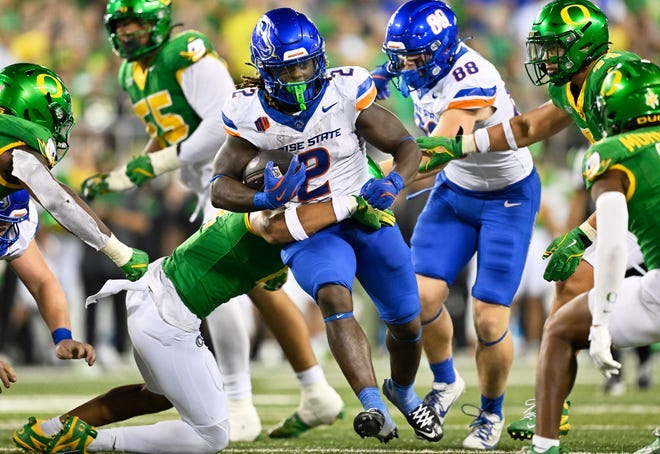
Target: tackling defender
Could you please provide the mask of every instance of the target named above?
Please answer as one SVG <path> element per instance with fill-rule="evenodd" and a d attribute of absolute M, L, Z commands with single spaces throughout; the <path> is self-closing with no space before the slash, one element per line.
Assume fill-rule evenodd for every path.
<path fill-rule="evenodd" d="M 116 388 L 58 417 L 46 421 L 33 418 L 13 435 L 15 443 L 27 451 L 48 452 L 126 451 L 158 454 L 215 453 L 228 445 L 230 435 L 228 402 L 223 387 L 223 378 L 212 355 L 203 342 L 199 329 L 201 321 L 217 307 L 262 282 L 269 281 L 275 289 L 286 271 L 280 256 L 281 246 L 274 243 L 285 243 L 293 240 L 287 220 L 291 215 L 280 212 L 243 214 L 220 212 L 165 258 L 153 262 L 144 278 L 137 282 L 108 281 L 98 294 L 87 298 L 89 304 L 122 290 L 127 289 L 128 325 L 136 361 L 145 383 Z M 301 223 L 294 225 L 310 235 L 322 228 L 350 217 L 370 230 L 395 223 L 391 213 L 374 210 L 361 198 L 347 196 L 336 200 L 292 209 Z M 140 415 L 166 410 L 174 406 L 183 419 L 176 421 L 165 421 L 149 426 L 128 426 L 97 431 L 92 425 L 104 425 Z M 302 414 L 318 424 L 328 424 L 334 421 L 322 412 Z M 280 183 L 271 173 L 265 190 Z"/>
<path fill-rule="evenodd" d="M 108 173 L 98 174 L 87 179 L 83 185 L 83 193 L 89 198 L 110 191 L 117 191 L 142 186 L 146 181 L 179 168 L 181 181 L 198 197 L 197 213 L 202 212 L 204 221 L 212 219 L 217 211 L 209 202 L 209 183 L 213 158 L 226 138 L 219 118 L 222 107 L 235 88 L 225 65 L 205 35 L 191 29 L 172 36 L 171 0 L 109 0 L 104 20 L 113 51 L 124 60 L 119 71 L 119 84 L 130 96 L 135 114 L 143 121 L 150 138 L 144 153 L 133 157 L 129 162 Z M 250 290 L 248 294 L 281 345 L 301 384 L 301 401 L 298 410 L 270 431 L 272 437 L 285 438 L 299 435 L 314 426 L 311 419 L 301 415 L 323 411 L 336 418 L 341 414 L 343 402 L 336 392 L 329 386 L 312 350 L 304 316 L 282 290 L 268 292 L 258 287 Z M 238 301 L 224 304 L 207 319 L 224 378 L 231 409 L 232 441 L 253 441 L 261 433 L 261 421 L 252 401 L 249 368 L 249 336 L 242 320 Z"/>
<path fill-rule="evenodd" d="M 30 63 L 18 63 L 7 66 L 0 71 L 0 198 L 25 188 L 42 207 L 48 211 L 58 223 L 92 247 L 104 253 L 133 280 L 139 279 L 147 270 L 148 256 L 144 251 L 127 246 L 118 239 L 79 196 L 52 175 L 51 170 L 64 156 L 69 149 L 68 136 L 74 122 L 69 91 L 59 76 L 48 68 Z"/>
<path fill-rule="evenodd" d="M 406 181 L 415 175 L 421 155 L 413 139 L 394 115 L 373 103 L 377 92 L 367 71 L 360 67 L 327 68 L 324 41 L 315 25 L 304 15 L 288 7 L 268 11 L 256 24 L 251 39 L 251 58 L 258 71 L 258 77 L 247 79 L 243 89 L 235 92 L 223 109 L 223 119 L 228 137 L 216 158 L 211 194 L 213 205 L 235 211 L 253 211 L 281 206 L 291 200 L 296 204 L 322 201 L 339 196 L 360 194 L 377 209 L 389 208 Z M 443 435 L 437 416 L 415 393 L 413 385 L 421 354 L 421 326 L 419 318 L 419 300 L 408 249 L 396 226 L 367 231 L 349 220 L 327 228 L 311 237 L 299 228 L 291 233 L 299 241 L 283 247 L 282 256 L 303 289 L 317 301 L 326 322 L 326 331 L 331 351 L 364 409 L 354 419 L 354 428 L 361 437 L 375 437 L 384 443 L 397 436 L 397 429 L 380 395 L 370 356 L 370 346 L 364 333 L 353 317 L 352 285 L 356 276 L 375 303 L 380 317 L 388 326 L 386 344 L 390 354 L 391 378 L 385 379 L 384 392 L 406 417 L 418 437 L 437 442 Z M 248 161 L 261 150 L 284 149 L 305 164 L 301 169 L 289 166 L 290 181 L 273 191 L 256 191 L 242 184 L 241 178 Z M 369 178 L 364 140 L 395 157 L 393 171 L 381 179 Z"/>

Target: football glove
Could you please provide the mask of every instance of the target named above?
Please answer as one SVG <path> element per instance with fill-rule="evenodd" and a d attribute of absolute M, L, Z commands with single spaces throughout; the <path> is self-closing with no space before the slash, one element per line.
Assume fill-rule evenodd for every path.
<path fill-rule="evenodd" d="M 266 209 L 274 209 L 284 205 L 296 195 L 300 187 L 305 182 L 306 170 L 304 164 L 299 163 L 297 155 L 291 159 L 287 172 L 281 177 L 276 176 L 273 169 L 274 164 L 271 160 L 267 164 L 264 173 L 264 190 L 256 193 L 254 197 L 254 203 L 255 207 L 261 210 Z"/>
<path fill-rule="evenodd" d="M 593 324 L 590 328 L 589 337 L 590 344 L 589 353 L 596 366 L 607 379 L 614 375 L 619 375 L 621 364 L 613 359 L 611 352 L 611 336 L 608 327 L 604 325 L 595 326 Z"/>
<path fill-rule="evenodd" d="M 355 212 L 351 217 L 358 222 L 375 230 L 379 229 L 383 226 L 393 226 L 396 221 L 394 213 L 390 210 L 379 210 L 372 207 L 366 200 L 359 196 L 355 196 L 357 203 L 357 208 Z"/>
<path fill-rule="evenodd" d="M 543 278 L 548 281 L 560 281 L 565 280 L 573 274 L 584 254 L 585 249 L 590 246 L 592 242 L 580 227 L 576 227 L 567 233 L 554 239 L 544 252 L 542 257 L 544 260 L 550 258 L 544 273 Z"/>
<path fill-rule="evenodd" d="M 458 135 L 453 138 L 430 136 L 420 137 L 416 138 L 417 143 L 424 154 L 431 158 L 417 169 L 421 173 L 426 173 L 437 169 L 452 160 L 465 156 L 463 149 L 463 135 Z"/>
<path fill-rule="evenodd" d="M 364 198 L 372 207 L 380 210 L 384 210 L 390 207 L 398 194 L 404 188 L 404 182 L 402 177 L 397 173 L 393 171 L 383 178 L 379 179 L 372 178 L 365 183 L 361 189 L 360 196 Z"/>
<path fill-rule="evenodd" d="M 389 62 L 386 62 L 371 72 L 371 76 L 374 82 L 377 92 L 376 98 L 379 100 L 384 100 L 390 97 L 391 93 L 389 85 L 390 81 L 395 75 L 388 71 Z"/>
<path fill-rule="evenodd" d="M 131 257 L 129 261 L 120 267 L 125 273 L 128 280 L 135 281 L 139 279 L 147 272 L 149 263 L 149 259 L 148 254 L 144 251 L 132 247 L 133 252 Z"/>
<path fill-rule="evenodd" d="M 98 173 L 84 180 L 81 186 L 82 196 L 87 200 L 92 201 L 96 196 L 105 194 L 110 193 L 109 185 L 107 181 L 109 174 L 107 173 Z"/>
<path fill-rule="evenodd" d="M 134 156 L 127 164 L 126 167 L 126 174 L 128 177 L 135 185 L 139 187 L 149 180 L 156 176 L 151 160 L 148 154 Z"/>

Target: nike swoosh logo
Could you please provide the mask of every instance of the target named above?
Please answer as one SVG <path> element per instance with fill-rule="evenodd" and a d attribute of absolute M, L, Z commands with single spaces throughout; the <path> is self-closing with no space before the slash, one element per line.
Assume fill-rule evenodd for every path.
<path fill-rule="evenodd" d="M 337 104 L 337 102 L 334 103 L 328 106 L 323 106 L 321 110 L 322 110 L 323 113 L 329 112 L 328 111 Z"/>
<path fill-rule="evenodd" d="M 527 423 L 526 425 L 528 429 L 533 429 L 531 430 L 535 429 L 535 424 L 533 423 Z"/>
<path fill-rule="evenodd" d="M 569 245 L 568 243 L 567 247 L 571 247 L 576 244 L 576 240 L 574 238 L 573 240 Z"/>
<path fill-rule="evenodd" d="M 521 205 L 521 203 L 512 203 L 507 200 L 504 203 L 504 207 L 507 208 L 509 208 Z"/>

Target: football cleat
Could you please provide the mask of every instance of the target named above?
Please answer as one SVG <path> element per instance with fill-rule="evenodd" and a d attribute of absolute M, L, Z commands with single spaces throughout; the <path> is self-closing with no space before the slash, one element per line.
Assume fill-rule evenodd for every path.
<path fill-rule="evenodd" d="M 470 425 L 471 431 L 469 435 L 464 439 L 462 446 L 467 449 L 484 450 L 488 450 L 495 449 L 499 441 L 504 424 L 504 420 L 496 414 L 484 411 L 480 408 L 470 404 L 464 404 L 461 409 L 465 415 L 476 417 Z M 476 415 L 465 410 L 468 408 L 475 408 L 478 412 Z"/>
<path fill-rule="evenodd" d="M 384 414 L 376 408 L 372 408 L 365 411 L 358 413 L 354 419 L 353 424 L 355 432 L 363 438 L 370 437 L 376 437 L 383 443 L 387 443 L 394 438 L 398 438 L 398 431 L 396 426 L 391 418 L 386 418 Z"/>
<path fill-rule="evenodd" d="M 525 411 L 522 418 L 511 423 L 507 426 L 507 431 L 511 438 L 518 440 L 531 440 L 535 432 L 536 406 L 535 399 L 529 399 L 524 403 L 528 407 Z M 562 415 L 560 420 L 559 433 L 560 438 L 567 435 L 570 429 L 569 416 L 570 401 L 565 401 L 562 410 Z"/>
<path fill-rule="evenodd" d="M 28 418 L 28 423 L 14 432 L 12 438 L 16 446 L 27 452 L 46 452 L 47 446 L 52 437 L 45 435 L 41 429 L 40 424 L 44 420 L 38 420 L 32 416 Z"/>
<path fill-rule="evenodd" d="M 230 442 L 249 442 L 257 440 L 261 434 L 262 427 L 260 418 L 254 405 L 251 398 L 239 400 L 229 400 L 229 406 L 230 416 L 229 420 L 230 426 Z"/>
<path fill-rule="evenodd" d="M 383 389 L 383 393 L 404 415 L 409 424 L 413 428 L 417 438 L 433 442 L 441 440 L 443 436 L 443 430 L 438 416 L 432 407 L 421 401 L 413 410 L 406 412 L 402 409 L 394 392 L 392 379 L 389 378 L 384 380 Z"/>
<path fill-rule="evenodd" d="M 657 427 L 654 432 L 655 439 L 652 443 L 641 449 L 635 452 L 634 454 L 660 454 L 660 427 Z"/>
<path fill-rule="evenodd" d="M 465 381 L 456 373 L 456 380 L 452 384 L 433 382 L 432 389 L 424 398 L 424 402 L 434 410 L 438 414 L 440 421 L 440 425 L 444 424 L 444 420 L 449 409 L 465 390 Z"/>
<path fill-rule="evenodd" d="M 322 425 L 331 425 L 338 419 L 343 419 L 345 414 L 343 401 L 337 392 L 330 386 L 326 383 L 320 383 L 307 390 L 303 390 L 299 407 L 293 415 L 283 420 L 277 425 L 269 431 L 269 438 L 294 438 L 309 430 Z"/>
<path fill-rule="evenodd" d="M 49 440 L 48 446 L 45 452 L 51 453 L 83 454 L 87 453 L 86 449 L 97 435 L 97 430 L 92 426 L 87 423 L 76 416 L 68 416 L 61 430 Z"/>

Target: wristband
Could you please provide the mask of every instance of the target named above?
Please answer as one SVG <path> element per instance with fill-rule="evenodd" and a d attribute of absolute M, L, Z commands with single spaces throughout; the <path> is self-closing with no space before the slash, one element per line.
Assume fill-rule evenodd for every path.
<path fill-rule="evenodd" d="M 592 243 L 595 239 L 597 234 L 597 230 L 587 221 L 584 221 L 579 227 L 579 228 L 587 237 Z"/>
<path fill-rule="evenodd" d="M 70 329 L 64 328 L 56 328 L 52 333 L 52 337 L 54 344 L 55 345 L 64 340 L 71 339 L 72 339 L 72 333 Z"/>
<path fill-rule="evenodd" d="M 510 150 L 514 150 L 512 151 L 518 150 L 518 146 L 515 139 L 510 123 L 510 119 L 502 123 L 502 125 L 505 137 L 508 144 L 510 148 Z"/>
<path fill-rule="evenodd" d="M 356 198 L 353 196 L 343 196 L 341 197 L 333 197 L 331 201 L 334 213 L 336 218 L 336 222 L 340 222 L 346 219 L 351 217 L 355 212 L 358 206 Z"/>
<path fill-rule="evenodd" d="M 295 241 L 299 241 L 304 240 L 309 238 L 302 225 L 298 217 L 296 207 L 288 207 L 284 212 L 285 222 L 288 230 L 292 237 Z"/>
<path fill-rule="evenodd" d="M 218 173 L 216 174 L 215 174 L 209 179 L 209 183 L 212 184 L 212 183 L 220 178 L 225 176 L 224 174 Z"/>
<path fill-rule="evenodd" d="M 481 128 L 476 130 L 475 130 L 473 134 L 476 147 L 476 151 L 480 153 L 487 153 L 490 149 L 490 141 L 488 133 L 486 128 Z"/>
<path fill-rule="evenodd" d="M 121 167 L 108 173 L 108 175 L 105 180 L 108 185 L 108 189 L 111 191 L 123 191 L 134 187 L 135 185 L 126 174 L 126 165 Z"/>

